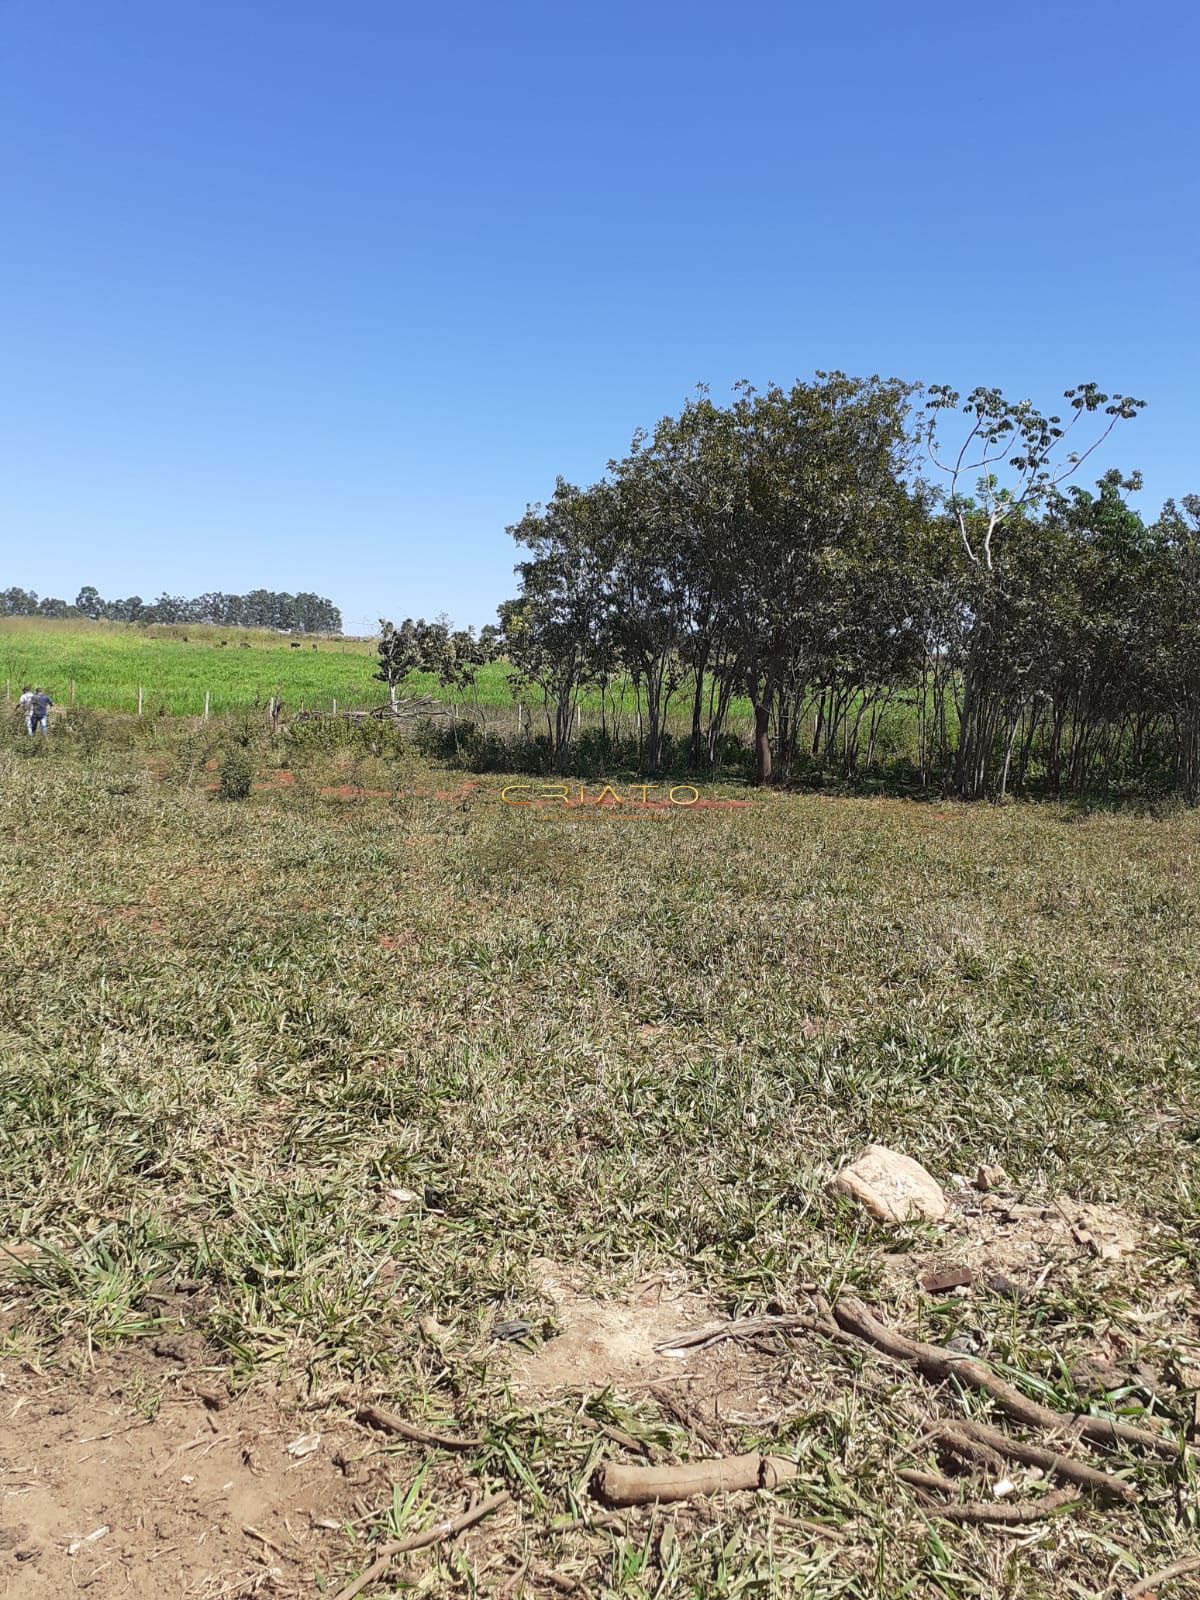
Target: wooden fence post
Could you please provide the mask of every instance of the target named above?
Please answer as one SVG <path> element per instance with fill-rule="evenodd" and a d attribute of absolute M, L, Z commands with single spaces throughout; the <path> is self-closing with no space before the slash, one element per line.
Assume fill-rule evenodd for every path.
<path fill-rule="evenodd" d="M 210 690 L 205 691 L 203 719 L 208 721 L 210 713 Z"/>
<path fill-rule="evenodd" d="M 139 685 L 137 693 L 137 715 L 140 717 L 143 713 L 143 689 Z"/>
<path fill-rule="evenodd" d="M 75 704 L 76 698 L 76 682 L 73 678 L 70 683 L 70 701 L 72 705 Z"/>

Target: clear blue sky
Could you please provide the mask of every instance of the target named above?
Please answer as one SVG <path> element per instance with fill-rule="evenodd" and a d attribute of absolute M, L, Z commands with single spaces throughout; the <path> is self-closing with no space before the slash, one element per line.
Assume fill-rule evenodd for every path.
<path fill-rule="evenodd" d="M 789 381 L 821 367 L 1002 388 L 1052 404 L 1065 385 L 1088 377 L 1151 402 L 1120 440 L 1114 459 L 1146 473 L 1145 507 L 1200 487 L 1196 391 L 1200 337 L 1200 145 L 1196 93 L 1200 14 L 1183 0 L 845 4 L 501 0 L 435 5 L 373 0 L 0 0 L 0 580 L 71 599 L 85 581 L 107 594 L 313 588 L 341 604 L 349 631 L 368 631 L 378 616 L 439 612 L 480 624 L 512 589 L 513 549 L 503 529 L 562 475 L 586 481 L 698 383 Z"/>

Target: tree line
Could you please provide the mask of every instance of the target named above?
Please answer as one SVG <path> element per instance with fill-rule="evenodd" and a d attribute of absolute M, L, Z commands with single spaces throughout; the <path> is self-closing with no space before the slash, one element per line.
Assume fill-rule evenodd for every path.
<path fill-rule="evenodd" d="M 580 696 L 632 682 L 640 709 L 642 767 L 660 771 L 669 717 L 695 771 L 713 771 L 726 747 L 732 706 L 750 705 L 757 781 L 791 780 L 817 767 L 851 778 L 896 756 L 899 728 L 911 777 L 925 786 L 970 799 L 1027 789 L 1078 796 L 1117 782 L 1178 786 L 1191 803 L 1200 799 L 1200 496 L 1187 496 L 1148 521 L 1129 502 L 1141 478 L 1112 470 L 1085 488 L 1080 469 L 1115 429 L 1137 415 L 1142 402 L 1083 383 L 1052 414 L 983 386 L 963 397 L 948 388 L 822 372 L 789 388 L 739 386 L 724 406 L 702 389 L 585 488 L 560 479 L 549 502 L 532 506 L 509 531 L 522 550 L 518 595 L 500 607 L 500 632 L 493 642 L 521 686 L 541 696 L 555 766 L 569 766 Z"/>
<path fill-rule="evenodd" d="M 104 600 L 93 585 L 82 587 L 73 603 L 13 587 L 0 592 L 0 615 L 101 620 L 141 624 L 209 623 L 229 627 L 257 627 L 289 632 L 341 634 L 342 618 L 340 610 L 330 600 L 308 592 L 295 594 L 258 589 L 241 596 L 213 591 L 191 599 L 164 593 L 151 603 L 136 595 L 124 599 Z"/>

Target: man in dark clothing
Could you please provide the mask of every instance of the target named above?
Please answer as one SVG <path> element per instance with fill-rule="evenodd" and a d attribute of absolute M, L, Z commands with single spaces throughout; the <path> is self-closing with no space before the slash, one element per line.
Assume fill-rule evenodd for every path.
<path fill-rule="evenodd" d="M 53 703 L 51 697 L 39 687 L 33 694 L 28 704 L 27 725 L 28 734 L 33 737 L 39 730 L 44 736 L 48 731 L 48 712 Z"/>

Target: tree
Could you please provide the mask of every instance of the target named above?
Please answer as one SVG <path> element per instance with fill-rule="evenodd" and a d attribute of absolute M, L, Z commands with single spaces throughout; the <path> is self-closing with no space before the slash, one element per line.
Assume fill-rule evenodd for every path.
<path fill-rule="evenodd" d="M 1153 531 L 1156 542 L 1154 583 L 1145 644 L 1155 689 L 1170 720 L 1173 738 L 1176 778 L 1189 805 L 1200 803 L 1200 604 L 1200 495 L 1186 495 L 1179 504 L 1169 499 Z"/>
<path fill-rule="evenodd" d="M 554 761 L 560 771 L 567 767 L 581 690 L 604 679 L 614 665 L 614 601 L 608 561 L 611 497 L 605 485 L 583 490 L 560 479 L 548 505 L 530 507 L 522 520 L 508 529 L 510 535 L 533 552 L 531 559 L 517 564 L 521 595 L 499 607 L 504 652 L 512 664 L 514 682 L 534 685 L 541 691 Z"/>
<path fill-rule="evenodd" d="M 723 413 L 706 400 L 689 410 L 707 438 L 696 456 L 703 504 L 703 558 L 727 650 L 728 668 L 753 706 L 756 779 L 761 785 L 772 777 L 771 721 L 774 712 L 782 744 L 789 734 L 781 724 L 787 705 L 816 678 L 831 646 L 830 585 L 834 552 L 851 544 L 857 529 L 870 524 L 879 529 L 910 515 L 910 494 L 903 477 L 912 453 L 907 419 L 913 386 L 894 379 L 856 380 L 838 372 L 818 372 L 814 382 L 758 392 L 743 384 L 732 407 Z"/>
<path fill-rule="evenodd" d="M 946 480 L 945 503 L 958 528 L 965 562 L 962 601 L 967 619 L 959 668 L 961 688 L 953 788 L 961 798 L 981 798 L 995 779 L 998 760 L 1006 775 L 1017 725 L 1028 703 L 1021 684 L 1029 672 L 1028 655 L 1019 659 L 1012 650 L 1009 546 L 1019 546 L 1017 529 L 1028 535 L 1047 500 L 1109 436 L 1118 421 L 1133 417 L 1145 403 L 1127 396 L 1103 394 L 1094 383 L 1085 383 L 1063 393 L 1073 414 L 1065 424 L 1057 414 L 1046 416 L 1029 401 L 1009 402 L 997 388 L 975 388 L 961 405 L 958 392 L 939 384 L 928 389 L 923 430 L 927 460 Z M 969 420 L 955 449 L 940 437 L 948 415 L 960 410 Z M 1068 448 L 1074 431 L 1084 417 L 1101 419 L 1093 439 L 1081 450 Z"/>
<path fill-rule="evenodd" d="M 421 668 L 421 651 L 417 629 L 425 627 L 424 623 L 417 624 L 410 618 L 405 619 L 398 629 L 391 621 L 380 618 L 381 635 L 377 647 L 378 664 L 373 678 L 386 684 L 391 706 L 395 708 L 400 687 L 408 676 Z"/>

